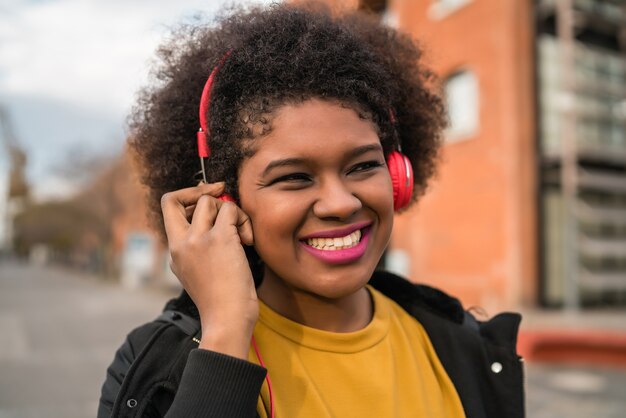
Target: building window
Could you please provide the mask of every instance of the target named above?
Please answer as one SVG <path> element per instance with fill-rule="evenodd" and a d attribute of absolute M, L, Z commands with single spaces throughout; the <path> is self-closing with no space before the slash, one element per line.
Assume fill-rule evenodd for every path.
<path fill-rule="evenodd" d="M 449 141 L 453 141 L 467 139 L 477 133 L 479 126 L 479 91 L 477 78 L 473 72 L 468 70 L 465 70 L 454 73 L 445 80 L 445 98 L 448 111 L 449 125 L 446 131 L 446 137 Z"/>
<path fill-rule="evenodd" d="M 359 10 L 374 14 L 378 16 L 383 24 L 393 28 L 398 28 L 398 17 L 396 13 L 388 7 L 388 0 L 359 0 Z"/>
<path fill-rule="evenodd" d="M 390 9 L 387 9 L 382 15 L 381 20 L 383 24 L 391 28 L 393 28 L 397 29 L 399 26 L 399 17 L 397 13 Z"/>
<path fill-rule="evenodd" d="M 373 13 L 379 15 L 383 15 L 387 8 L 387 0 L 360 0 L 359 5 L 359 9 L 366 12 Z"/>
<path fill-rule="evenodd" d="M 439 20 L 444 18 L 457 10 L 470 3 L 473 0 L 433 0 L 428 10 L 428 15 L 430 19 L 435 20 Z"/>

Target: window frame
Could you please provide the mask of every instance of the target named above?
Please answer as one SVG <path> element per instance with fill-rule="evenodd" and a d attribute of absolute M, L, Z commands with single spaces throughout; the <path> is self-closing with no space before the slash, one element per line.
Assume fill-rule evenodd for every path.
<path fill-rule="evenodd" d="M 471 139 L 476 137 L 480 131 L 481 103 L 480 95 L 481 97 L 480 81 L 476 71 L 469 67 L 460 67 L 450 72 L 443 79 L 442 88 L 448 119 L 448 125 L 444 131 L 445 143 L 453 143 Z M 454 105 L 450 103 L 453 95 L 450 94 L 449 83 L 454 79 L 465 75 L 471 78 L 473 84 L 469 86 L 472 90 L 465 91 L 473 91 L 473 95 L 463 99 L 473 101 L 469 105 L 474 108 L 471 123 L 466 126 L 454 126 L 453 114 L 451 110 Z M 461 106 L 466 105 L 463 102 Z"/>

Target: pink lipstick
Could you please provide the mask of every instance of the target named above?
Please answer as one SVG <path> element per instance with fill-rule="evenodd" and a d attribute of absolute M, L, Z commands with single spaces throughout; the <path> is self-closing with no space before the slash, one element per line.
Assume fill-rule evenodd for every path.
<path fill-rule="evenodd" d="M 322 231 L 314 233 L 299 238 L 304 241 L 311 238 L 332 238 L 345 236 L 355 231 L 360 230 L 367 227 L 373 223 L 370 221 L 362 221 L 364 222 L 359 222 L 340 229 L 335 229 L 326 231 Z"/>
<path fill-rule="evenodd" d="M 363 256 L 367 248 L 371 229 L 369 226 L 372 222 L 365 222 L 366 227 L 362 229 L 360 241 L 353 247 L 330 250 L 319 249 L 307 244 L 305 240 L 313 238 L 331 238 L 344 236 L 360 229 L 353 226 L 339 230 L 312 234 L 307 237 L 299 242 L 307 252 L 316 258 L 326 263 L 333 264 L 346 264 L 356 261 Z"/>

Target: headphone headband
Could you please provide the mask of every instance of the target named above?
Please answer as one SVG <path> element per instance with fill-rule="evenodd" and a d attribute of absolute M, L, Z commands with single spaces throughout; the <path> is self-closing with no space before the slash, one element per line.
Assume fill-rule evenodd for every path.
<path fill-rule="evenodd" d="M 218 71 L 221 68 L 225 61 L 231 53 L 229 50 L 221 59 L 219 63 L 212 70 L 204 86 L 200 101 L 199 114 L 200 127 L 197 133 L 198 153 L 201 158 L 208 158 L 210 155 L 210 148 L 208 144 L 208 137 L 210 134 L 209 129 L 208 110 L 211 100 L 211 93 L 213 84 Z"/>
<path fill-rule="evenodd" d="M 393 151 L 388 157 L 387 162 L 391 177 L 393 186 L 394 202 L 395 211 L 405 208 L 410 202 L 411 195 L 413 190 L 413 178 L 412 167 L 410 161 L 406 156 L 402 154 L 401 146 L 396 127 L 397 119 L 393 108 L 389 106 L 388 113 L 389 119 L 393 128 L 393 136 L 397 147 L 397 151 Z M 204 159 L 209 157 L 211 153 L 210 147 L 208 141 L 210 136 L 209 127 L 209 108 L 211 101 L 212 87 L 218 72 L 232 51 L 229 50 L 221 59 L 219 63 L 213 68 L 204 86 L 200 100 L 199 113 L 200 128 L 197 133 L 197 146 L 201 164 L 203 179 L 206 184 L 207 181 L 205 163 Z M 227 194 L 219 197 L 224 200 L 233 200 Z"/>

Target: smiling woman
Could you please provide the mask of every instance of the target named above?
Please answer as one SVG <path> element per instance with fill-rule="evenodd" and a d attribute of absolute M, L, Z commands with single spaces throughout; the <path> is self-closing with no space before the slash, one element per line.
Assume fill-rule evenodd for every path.
<path fill-rule="evenodd" d="M 323 306 L 317 300 L 321 298 L 355 304 L 355 308 L 343 315 L 334 315 L 332 324 L 318 324 L 318 326 L 346 332 L 356 330 L 340 324 L 356 322 L 362 324 L 369 320 L 369 304 L 365 286 L 389 241 L 393 220 L 393 195 L 389 173 L 386 169 L 384 153 L 374 125 L 369 120 L 361 119 L 355 111 L 332 102 L 309 98 L 303 103 L 283 106 L 275 113 L 272 132 L 256 141 L 254 154 L 244 160 L 239 171 L 241 209 L 250 216 L 255 233 L 255 249 L 267 267 L 257 294 L 272 307 L 284 307 L 275 310 L 297 322 L 308 305 Z M 364 318 L 354 318 L 353 310 L 362 305 Z M 360 239 L 352 246 L 352 235 Z"/>
<path fill-rule="evenodd" d="M 410 39 L 360 14 L 335 15 L 316 4 L 234 11 L 216 26 L 182 27 L 160 51 L 163 64 L 156 71 L 158 82 L 145 90 L 134 111 L 130 144 L 141 162 L 144 183 L 148 186 L 156 226 L 163 232 L 172 257 L 171 267 L 185 289 L 180 297 L 169 302 L 162 317 L 133 331 L 115 356 L 102 390 L 98 417 L 327 417 L 523 417 L 522 370 L 514 349 L 519 316 L 507 313 L 482 324 L 465 311 L 457 300 L 439 291 L 375 269 L 389 242 L 395 215 L 422 195 L 435 166 L 444 117 L 440 98 L 429 90 L 432 75 L 420 63 L 420 51 Z M 197 147 L 191 140 L 199 126 Z"/>

